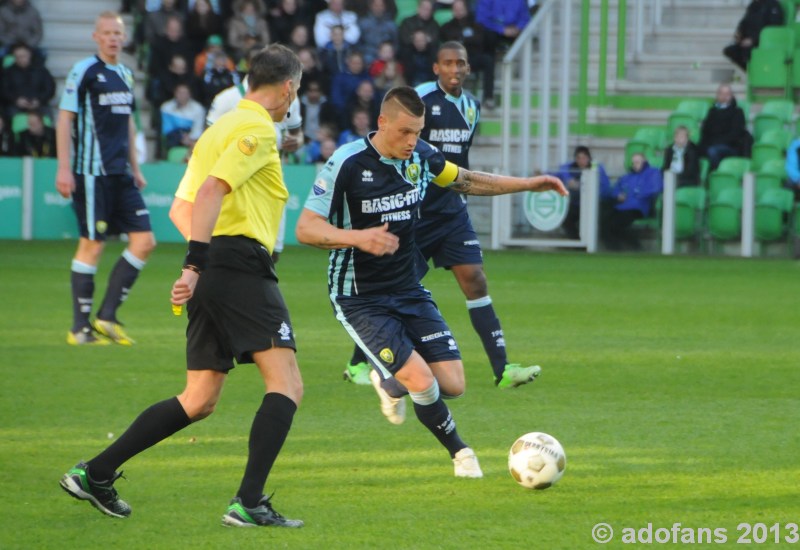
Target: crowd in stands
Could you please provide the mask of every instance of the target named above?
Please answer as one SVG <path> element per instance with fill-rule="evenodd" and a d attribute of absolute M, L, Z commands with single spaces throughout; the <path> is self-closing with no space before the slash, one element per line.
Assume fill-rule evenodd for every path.
<path fill-rule="evenodd" d="M 55 81 L 46 66 L 46 53 L 41 48 L 43 25 L 40 13 L 30 0 L 7 0 L 0 5 L 0 94 L 0 156 L 55 157 L 55 133 L 52 127 L 52 111 L 50 103 L 55 94 Z"/>
<path fill-rule="evenodd" d="M 122 2 L 121 10 L 133 13 L 136 24 L 127 52 L 136 54 L 148 74 L 147 98 L 153 108 L 152 128 L 161 134 L 158 154 L 163 159 L 171 146 L 190 146 L 196 138 L 201 109 L 207 109 L 216 94 L 227 87 L 240 86 L 247 69 L 248 52 L 273 42 L 281 42 L 296 51 L 303 64 L 303 79 L 299 94 L 302 109 L 306 147 L 293 157 L 300 162 L 318 161 L 330 150 L 330 143 L 343 144 L 375 128 L 380 102 L 386 91 L 396 85 L 416 85 L 436 78 L 432 69 L 439 43 L 452 39 L 463 40 L 468 47 L 473 71 L 482 73 L 484 108 L 494 108 L 494 63 L 497 49 L 505 47 L 528 22 L 537 2 L 525 0 L 454 0 L 446 2 L 419 0 L 416 13 L 400 19 L 395 0 L 134 0 Z"/>

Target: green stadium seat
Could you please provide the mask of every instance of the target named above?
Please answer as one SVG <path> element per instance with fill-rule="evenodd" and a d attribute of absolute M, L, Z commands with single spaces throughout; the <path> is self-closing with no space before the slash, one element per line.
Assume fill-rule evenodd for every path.
<path fill-rule="evenodd" d="M 765 102 L 761 111 L 755 117 L 753 123 L 755 140 L 759 141 L 762 135 L 767 131 L 773 129 L 782 128 L 791 123 L 794 114 L 795 106 L 793 101 L 786 99 L 772 99 Z"/>
<path fill-rule="evenodd" d="M 692 115 L 699 123 L 704 120 L 711 106 L 710 102 L 706 100 L 690 99 L 688 100 L 682 100 L 678 105 L 674 112 L 677 113 Z"/>
<path fill-rule="evenodd" d="M 794 55 L 795 43 L 795 32 L 792 27 L 784 26 L 770 26 L 762 29 L 759 38 L 759 43 L 758 48 L 773 48 L 783 51 L 783 58 L 784 62 L 791 61 Z"/>
<path fill-rule="evenodd" d="M 655 150 L 661 150 L 666 146 L 671 136 L 667 136 L 665 130 L 660 127 L 644 127 L 637 129 L 631 141 L 646 143 L 650 145 Z"/>
<path fill-rule="evenodd" d="M 797 0 L 780 0 L 780 3 L 783 10 L 784 16 L 785 25 L 793 29 L 796 18 L 797 6 L 798 3 Z M 795 34 L 795 42 L 798 43 L 798 36 L 796 31 Z"/>
<path fill-rule="evenodd" d="M 744 173 L 750 170 L 751 160 L 743 157 L 728 157 L 723 160 L 715 171 L 710 174 L 708 178 L 708 187 L 710 200 L 713 202 L 723 190 L 733 188 L 741 189 L 741 181 Z"/>
<path fill-rule="evenodd" d="M 768 161 L 761 166 L 759 170 L 755 173 L 755 179 L 756 197 L 759 198 L 767 191 L 771 189 L 778 189 L 783 187 L 786 178 L 785 165 L 785 160 L 782 158 Z"/>
<path fill-rule="evenodd" d="M 785 158 L 786 151 L 791 139 L 791 135 L 786 129 L 778 129 L 770 130 L 762 135 L 752 148 L 752 158 L 751 169 L 757 172 L 766 161 Z"/>
<path fill-rule="evenodd" d="M 441 26 L 451 21 L 453 18 L 452 10 L 448 8 L 441 8 L 435 10 L 434 14 L 434 18 L 440 26 Z"/>
<path fill-rule="evenodd" d="M 167 161 L 171 163 L 184 164 L 186 161 L 186 157 L 189 151 L 187 147 L 181 146 L 176 146 L 171 148 L 170 148 L 167 154 Z"/>
<path fill-rule="evenodd" d="M 675 235 L 676 239 L 687 239 L 699 237 L 702 233 L 704 226 L 704 213 L 707 194 L 705 189 L 701 187 L 681 187 L 676 190 L 675 199 Z"/>
<path fill-rule="evenodd" d="M 711 201 L 708 212 L 708 222 L 709 234 L 713 239 L 723 241 L 735 239 L 739 238 L 741 233 L 741 222 L 742 192 L 741 188 L 735 188 L 722 191 L 719 196 Z"/>
<path fill-rule="evenodd" d="M 396 21 L 399 25 L 402 20 L 408 17 L 416 14 L 418 5 L 418 0 L 396 0 L 397 14 Z"/>
<path fill-rule="evenodd" d="M 782 150 L 769 143 L 758 143 L 753 146 L 752 151 L 752 162 L 751 166 L 754 171 L 758 171 L 763 164 L 768 161 L 785 158 Z"/>
<path fill-rule="evenodd" d="M 789 215 L 794 207 L 794 193 L 787 189 L 778 189 L 767 190 L 757 201 L 755 208 L 755 236 L 758 241 L 774 241 L 782 238 L 787 235 Z"/>
<path fill-rule="evenodd" d="M 786 97 L 790 80 L 789 75 L 790 71 L 786 63 L 782 50 L 775 48 L 759 47 L 752 49 L 751 59 L 747 67 L 748 79 L 748 99 L 753 100 L 763 100 L 770 97 Z"/>
<path fill-rule="evenodd" d="M 699 161 L 700 167 L 700 185 L 705 185 L 707 181 L 710 168 L 710 163 L 709 159 L 705 157 L 701 157 Z"/>

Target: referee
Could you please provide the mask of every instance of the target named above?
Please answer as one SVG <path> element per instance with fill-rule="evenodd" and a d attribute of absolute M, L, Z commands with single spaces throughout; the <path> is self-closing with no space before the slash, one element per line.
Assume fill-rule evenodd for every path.
<path fill-rule="evenodd" d="M 222 518 L 224 525 L 302 527 L 303 521 L 286 519 L 275 511 L 263 491 L 269 473 L 287 435 L 302 394 L 302 381 L 295 357 L 295 343 L 289 315 L 281 295 L 270 254 L 274 246 L 279 222 L 289 192 L 284 187 L 273 121 L 281 121 L 296 95 L 302 73 L 300 62 L 289 48 L 273 44 L 256 55 L 251 65 L 249 90 L 235 109 L 205 131 L 197 143 L 169 215 L 183 235 L 191 237 L 181 275 L 172 288 L 172 304 L 188 306 L 187 351 L 187 383 L 183 393 L 147 408 L 120 438 L 91 461 L 80 463 L 62 477 L 61 485 L 71 496 L 89 501 L 102 512 L 115 517 L 130 516 L 130 507 L 120 499 L 112 486 L 120 466 L 135 455 L 213 412 L 228 372 L 238 363 L 255 363 L 263 377 L 267 391 L 251 426 L 248 459 L 241 485 Z"/>

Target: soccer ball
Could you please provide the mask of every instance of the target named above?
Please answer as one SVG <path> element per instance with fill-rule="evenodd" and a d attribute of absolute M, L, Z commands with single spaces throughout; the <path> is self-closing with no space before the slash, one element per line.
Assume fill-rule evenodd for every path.
<path fill-rule="evenodd" d="M 509 452 L 508 467 L 513 478 L 522 486 L 529 489 L 546 489 L 556 483 L 563 475 L 566 465 L 566 456 L 562 446 L 554 437 L 542 432 L 532 432 L 521 436 L 515 441 Z"/>

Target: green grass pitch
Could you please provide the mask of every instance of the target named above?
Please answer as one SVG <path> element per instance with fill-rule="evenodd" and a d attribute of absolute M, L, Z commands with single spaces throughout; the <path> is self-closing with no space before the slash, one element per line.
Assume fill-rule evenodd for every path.
<path fill-rule="evenodd" d="M 63 342 L 71 319 L 68 270 L 74 242 L 0 242 L 0 465 L 0 548 L 40 549 L 139 548 L 279 548 L 318 549 L 397 548 L 595 548 L 591 527 L 605 521 L 618 532 L 609 548 L 623 547 L 618 536 L 624 527 L 724 527 L 734 547 L 739 523 L 800 523 L 800 347 L 800 263 L 791 261 L 536 253 L 512 251 L 485 254 L 490 291 L 504 327 L 511 359 L 542 364 L 544 373 L 534 385 L 509 391 L 495 389 L 478 338 L 472 331 L 461 294 L 449 273 L 437 269 L 425 279 L 462 348 L 468 383 L 466 396 L 450 403 L 462 436 L 477 452 L 486 476 L 480 480 L 454 479 L 448 455 L 411 415 L 403 426 L 392 426 L 381 417 L 373 389 L 345 384 L 340 377 L 352 345 L 332 314 L 325 291 L 326 252 L 289 247 L 277 265 L 297 336 L 306 392 L 291 433 L 267 484 L 279 512 L 306 520 L 303 530 L 224 529 L 219 520 L 238 485 L 244 464 L 249 426 L 264 389 L 253 366 L 238 366 L 228 379 L 217 413 L 128 462 L 116 487 L 133 508 L 131 519 L 114 520 L 67 496 L 58 486 L 59 477 L 78 460 L 91 458 L 129 425 L 142 409 L 183 389 L 185 317 L 173 317 L 167 297 L 180 265 L 184 246 L 164 245 L 157 250 L 120 314 L 138 344 L 134 347 L 72 348 Z M 506 470 L 507 451 L 517 436 L 530 431 L 545 431 L 560 439 L 568 456 L 567 471 L 558 485 L 545 491 L 527 491 L 516 485 Z M 98 276 L 98 295 L 122 245 L 111 243 Z"/>

